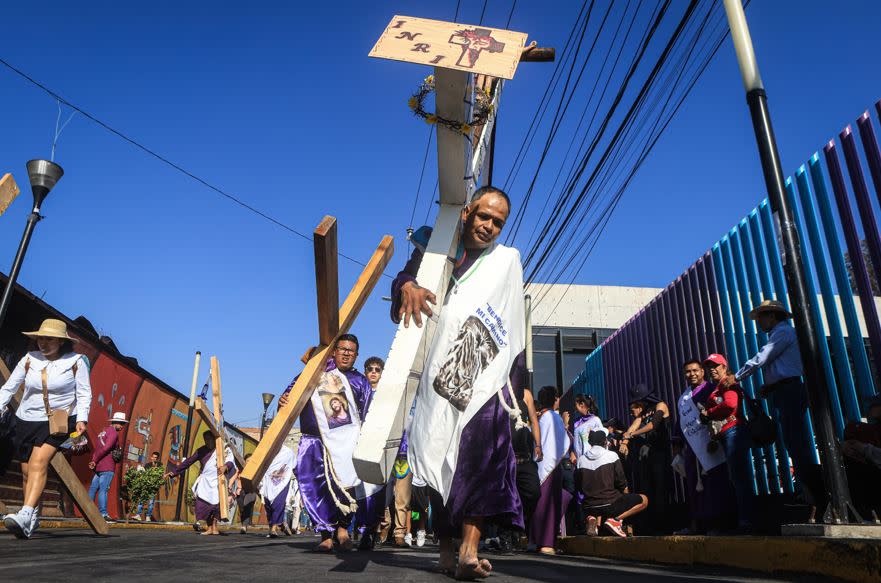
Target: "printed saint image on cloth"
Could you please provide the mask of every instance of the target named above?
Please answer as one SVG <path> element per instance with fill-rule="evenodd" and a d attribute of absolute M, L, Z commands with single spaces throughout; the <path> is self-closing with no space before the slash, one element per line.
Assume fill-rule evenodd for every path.
<path fill-rule="evenodd" d="M 436 393 L 448 401 L 459 411 L 465 411 L 471 399 L 474 382 L 480 374 L 498 354 L 499 350 L 488 330 L 478 317 L 470 316 L 463 324 L 445 359 L 433 383 L 433 387 Z"/>
<path fill-rule="evenodd" d="M 287 478 L 289 479 L 288 465 L 284 464 L 278 469 L 270 474 L 269 477 L 273 485 L 278 486 L 281 482 Z"/>
<path fill-rule="evenodd" d="M 324 374 L 317 389 L 322 402 L 323 408 L 327 419 L 329 430 L 353 423 L 349 410 L 350 406 L 343 385 L 342 380 L 336 375 Z"/>

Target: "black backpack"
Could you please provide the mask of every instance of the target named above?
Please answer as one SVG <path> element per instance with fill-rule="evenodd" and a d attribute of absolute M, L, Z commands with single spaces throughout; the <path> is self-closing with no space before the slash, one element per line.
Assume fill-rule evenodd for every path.
<path fill-rule="evenodd" d="M 746 398 L 745 401 L 749 416 L 748 428 L 754 447 L 766 447 L 772 444 L 776 441 L 777 433 L 777 428 L 775 423 L 763 409 L 759 400 Z"/>

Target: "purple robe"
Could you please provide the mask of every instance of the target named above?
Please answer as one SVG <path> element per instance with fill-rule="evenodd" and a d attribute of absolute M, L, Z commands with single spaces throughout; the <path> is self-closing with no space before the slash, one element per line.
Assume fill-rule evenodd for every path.
<path fill-rule="evenodd" d="M 173 478 L 179 476 L 197 460 L 200 464 L 200 468 L 204 468 L 214 450 L 209 448 L 206 444 L 199 448 L 189 457 L 183 460 L 172 473 Z M 195 514 L 196 520 L 203 520 L 209 523 L 216 519 L 219 520 L 220 516 L 220 511 L 219 504 L 211 504 L 195 495 Z M 233 470 L 234 466 L 232 462 L 226 462 L 226 472 L 228 473 Z"/>
<path fill-rule="evenodd" d="M 290 483 L 275 497 L 275 499 L 270 501 L 264 500 L 267 517 L 268 522 L 270 526 L 283 525 L 285 521 L 286 507 L 287 500 L 290 487 Z"/>
<path fill-rule="evenodd" d="M 446 506 L 437 492 L 431 491 L 432 521 L 436 533 L 441 537 L 458 536 L 463 519 L 471 517 L 482 518 L 500 524 L 524 528 L 523 510 L 516 484 L 516 460 L 513 452 L 510 417 L 495 394 L 491 397 L 465 426 L 460 439 L 458 460 Z M 415 280 L 424 253 L 417 246 L 404 268 L 392 283 L 391 295 L 392 299 L 391 316 L 393 322 L 398 323 L 402 288 L 406 282 Z M 521 399 L 526 385 L 525 353 L 520 353 L 511 368 L 511 381 L 515 399 Z M 453 276 L 460 277 L 470 268 L 479 255 L 465 252 L 453 269 Z M 508 388 L 502 388 L 508 405 L 512 405 Z"/>
<path fill-rule="evenodd" d="M 338 500 L 346 500 L 345 494 L 335 485 L 330 485 L 325 478 L 324 457 L 324 446 L 321 440 L 319 426 L 312 406 L 310 402 L 303 409 L 299 418 L 300 429 L 302 433 L 294 472 L 298 480 L 303 506 L 319 533 L 333 533 L 337 527 L 348 528 L 354 515 L 343 513 L 337 508 L 329 488 L 333 487 Z M 343 372 L 351 387 L 361 419 L 365 418 L 373 393 L 366 377 L 354 368 Z M 327 361 L 326 371 L 334 370 L 337 366 L 332 358 Z M 284 393 L 288 394 L 296 381 L 295 377 Z M 361 500 L 359 507 L 366 502 Z"/>

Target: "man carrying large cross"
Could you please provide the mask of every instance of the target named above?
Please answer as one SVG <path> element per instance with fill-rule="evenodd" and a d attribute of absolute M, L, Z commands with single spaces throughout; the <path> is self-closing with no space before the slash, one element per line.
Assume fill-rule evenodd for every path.
<path fill-rule="evenodd" d="M 201 466 L 200 474 L 192 488 L 194 496 L 196 520 L 204 520 L 208 529 L 202 535 L 220 535 L 219 526 L 219 520 L 221 516 L 221 504 L 228 504 L 228 500 L 221 500 L 219 492 L 219 481 L 233 475 L 235 468 L 233 453 L 228 446 L 224 446 L 225 450 L 222 459 L 223 465 L 218 464 L 216 446 L 218 441 L 212 431 L 207 430 L 203 432 L 204 444 L 195 451 L 192 455 L 181 462 L 176 469 L 166 473 L 162 478 L 166 479 L 179 476 L 194 463 L 198 461 Z"/>
<path fill-rule="evenodd" d="M 341 334 L 337 340 L 335 346 L 309 402 L 303 409 L 299 419 L 302 436 L 299 445 L 295 472 L 304 507 L 323 540 L 315 549 L 326 552 L 332 550 L 334 534 L 340 549 L 349 550 L 352 546 L 347 530 L 356 512 L 364 517 L 365 524 L 356 525 L 363 534 L 362 547 L 370 548 L 385 498 L 383 488 L 364 483 L 357 478 L 352 461 L 352 456 L 373 392 L 367 378 L 354 368 L 359 346 L 357 337 L 351 334 Z M 295 378 L 279 399 L 279 409 L 288 403 L 288 394 L 297 382 Z"/>
<path fill-rule="evenodd" d="M 516 465 L 511 439 L 511 419 L 518 414 L 515 399 L 522 397 L 526 383 L 525 358 L 525 315 L 522 272 L 519 251 L 496 243 L 511 210 L 508 195 L 493 186 L 479 188 L 461 214 L 462 235 L 449 287 L 416 394 L 414 413 L 408 433 L 409 445 L 408 458 L 415 475 L 425 480 L 432 489 L 433 524 L 440 539 L 440 569 L 464 580 L 488 576 L 493 566 L 476 555 L 482 527 L 489 521 L 523 528 L 522 506 L 516 487 Z M 420 248 L 430 230 L 425 226 L 414 234 L 415 251 L 392 285 L 392 320 L 422 325 L 423 315 L 434 316 L 430 305 L 438 302 L 432 292 L 419 286 L 415 278 L 424 253 Z M 452 542 L 462 528 L 458 564 Z"/>

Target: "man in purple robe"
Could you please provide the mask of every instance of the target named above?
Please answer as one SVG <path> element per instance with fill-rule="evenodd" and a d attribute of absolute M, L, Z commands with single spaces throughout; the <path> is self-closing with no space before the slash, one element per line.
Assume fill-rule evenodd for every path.
<path fill-rule="evenodd" d="M 196 520 L 204 520 L 208 529 L 202 535 L 221 535 L 217 525 L 220 517 L 220 503 L 228 504 L 227 500 L 219 501 L 218 481 L 219 477 L 215 456 L 216 440 L 210 431 L 204 431 L 203 435 L 204 445 L 198 448 L 192 455 L 181 462 L 176 469 L 165 474 L 164 479 L 179 476 L 194 463 L 199 461 L 201 469 L 200 475 L 193 486 Z M 231 451 L 226 450 L 225 459 L 224 474 L 234 474 L 235 467 Z"/>
<path fill-rule="evenodd" d="M 317 407 L 322 391 L 322 384 L 300 415 L 299 424 L 302 435 L 299 445 L 295 473 L 300 489 L 303 506 L 322 538 L 316 550 L 326 552 L 333 550 L 334 536 L 341 550 L 350 550 L 352 545 L 347 529 L 358 511 L 356 526 L 363 535 L 362 547 L 373 548 L 373 537 L 384 505 L 385 491 L 367 492 L 364 485 L 354 479 L 351 455 L 373 395 L 368 379 L 354 368 L 359 346 L 357 336 L 345 334 L 340 336 L 326 365 L 325 375 L 342 373 L 348 383 L 355 406 L 347 411 L 351 423 L 338 424 L 334 409 L 329 403 L 343 400 L 349 408 L 349 392 L 328 393 L 324 409 Z M 279 409 L 288 402 L 288 395 L 296 381 L 296 377 L 279 399 Z M 316 416 L 317 410 L 324 418 Z"/>
<path fill-rule="evenodd" d="M 521 399 L 526 385 L 525 361 L 521 348 L 510 357 L 510 387 L 503 387 L 483 404 L 461 430 L 454 472 L 444 500 L 429 476 L 416 472 L 432 486 L 431 495 L 434 528 L 440 540 L 440 570 L 464 579 L 488 577 L 492 569 L 491 563 L 476 556 L 482 529 L 489 523 L 524 528 L 521 502 L 516 485 L 516 462 L 512 444 L 510 408 L 517 406 L 510 398 Z M 517 251 L 495 244 L 510 213 L 510 200 L 503 191 L 489 186 L 478 189 L 462 214 L 463 229 L 459 250 L 455 259 L 445 310 L 449 308 L 449 294 L 456 294 L 469 278 L 472 286 L 481 276 L 472 277 L 480 268 L 485 274 L 492 271 L 491 263 L 513 255 L 520 281 L 500 283 L 517 287 L 516 294 L 522 301 L 522 272 Z M 433 316 L 430 304 L 437 304 L 438 300 L 431 291 L 419 286 L 416 277 L 431 229 L 423 226 L 412 237 L 415 249 L 407 264 L 392 283 L 391 319 L 408 327 L 411 320 L 421 327 L 423 315 Z M 421 454 L 414 445 L 414 438 L 426 432 L 425 425 L 419 425 L 418 412 L 409 430 L 411 468 Z M 451 408 L 464 409 L 457 395 L 449 398 Z M 462 536 L 457 565 L 453 538 Z M 450 374 L 452 378 L 469 376 L 460 369 Z M 505 322 L 506 327 L 524 326 L 524 322 Z M 487 358 L 479 355 L 462 355 L 462 361 L 471 358 Z M 442 335 L 440 328 L 433 338 L 435 344 Z M 428 397 L 417 393 L 417 401 Z M 480 288 L 471 294 L 481 295 Z M 434 385 L 437 392 L 439 384 L 435 379 Z M 486 341 L 476 349 L 487 346 Z"/>

